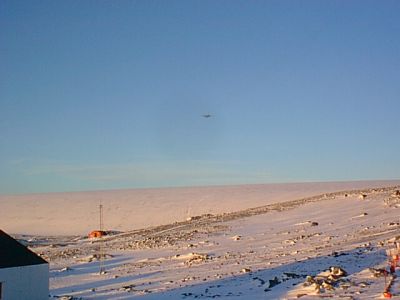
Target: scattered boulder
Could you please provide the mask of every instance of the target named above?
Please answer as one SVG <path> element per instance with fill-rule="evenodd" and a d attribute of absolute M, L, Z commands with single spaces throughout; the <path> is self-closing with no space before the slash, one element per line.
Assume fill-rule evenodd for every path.
<path fill-rule="evenodd" d="M 81 258 L 79 261 L 83 262 L 87 262 L 87 263 L 100 260 L 100 258 L 105 259 L 112 258 L 113 256 L 114 255 L 106 254 L 101 255 L 99 254 L 92 254 L 92 255 L 85 257 Z"/>
<path fill-rule="evenodd" d="M 197 220 L 201 219 L 201 216 L 190 216 L 192 217 L 188 217 L 187 216 L 186 221 L 190 221 Z"/>
<path fill-rule="evenodd" d="M 399 241 L 400 241 L 400 236 L 396 236 L 392 238 L 387 240 L 387 243 L 390 244 L 395 243 Z"/>
<path fill-rule="evenodd" d="M 347 276 L 347 272 L 343 269 L 337 266 L 331 266 L 330 269 L 329 268 L 331 274 L 330 275 L 338 277 L 342 277 Z"/>
<path fill-rule="evenodd" d="M 369 214 L 365 212 L 361 214 L 353 217 L 350 219 L 355 219 L 364 217 L 368 215 Z"/>
<path fill-rule="evenodd" d="M 369 270 L 372 274 L 373 277 L 377 278 L 384 277 L 388 275 L 388 272 L 384 269 L 383 268 L 377 269 L 373 268 L 369 268 Z"/>
<path fill-rule="evenodd" d="M 296 226 L 307 225 L 313 226 L 317 226 L 319 225 L 318 222 L 310 221 L 307 221 L 303 222 L 295 224 Z"/>
<path fill-rule="evenodd" d="M 129 285 L 126 285 L 121 287 L 119 290 L 122 291 L 130 292 L 135 291 L 135 285 L 133 284 Z"/>
<path fill-rule="evenodd" d="M 384 204 L 390 207 L 394 207 L 395 208 L 400 207 L 400 191 L 398 190 L 394 191 L 389 197 L 384 200 Z"/>
<path fill-rule="evenodd" d="M 287 279 L 294 279 L 304 277 L 303 275 L 299 275 L 295 273 L 287 272 L 282 273 L 285 275 Z"/>
<path fill-rule="evenodd" d="M 325 280 L 322 284 L 322 287 L 326 290 L 327 290 L 331 291 L 335 289 L 333 285 L 330 283 L 326 281 Z"/>
<path fill-rule="evenodd" d="M 391 222 L 387 224 L 389 225 L 387 226 L 400 226 L 400 222 Z"/>
<path fill-rule="evenodd" d="M 187 254 L 183 255 L 177 254 L 173 257 L 176 259 L 185 260 L 184 263 L 186 265 L 191 265 L 194 263 L 200 263 L 210 259 L 210 256 L 207 254 L 199 253 L 195 253 L 194 252 Z"/>
<path fill-rule="evenodd" d="M 276 277 L 275 277 L 271 280 L 269 280 L 269 286 L 268 288 L 270 289 L 277 285 L 278 285 L 282 282 Z"/>
<path fill-rule="evenodd" d="M 342 278 L 347 276 L 347 272 L 340 267 L 336 266 L 331 266 L 328 271 L 322 273 L 314 277 L 309 275 L 303 284 L 304 287 L 311 287 L 317 294 L 322 293 L 328 291 L 333 291 L 338 286 L 341 281 L 342 283 Z"/>
<path fill-rule="evenodd" d="M 65 296 L 57 297 L 61 300 L 81 300 L 81 298 L 78 298 L 73 296 L 67 295 L 63 295 Z"/>
<path fill-rule="evenodd" d="M 296 241 L 292 239 L 285 240 L 285 243 L 288 244 L 292 245 L 296 244 Z"/>

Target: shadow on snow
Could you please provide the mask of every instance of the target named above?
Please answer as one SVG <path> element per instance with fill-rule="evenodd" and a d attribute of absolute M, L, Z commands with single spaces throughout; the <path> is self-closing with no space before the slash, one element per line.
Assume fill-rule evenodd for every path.
<path fill-rule="evenodd" d="M 56 270 L 50 270 L 50 277 L 57 278 L 76 275 L 80 275 L 93 273 L 100 272 L 100 261 L 94 261 L 92 262 L 83 263 L 75 265 L 70 269 L 64 271 Z M 106 269 L 110 269 L 116 266 L 119 266 L 121 262 L 129 260 L 133 258 L 124 256 L 126 257 L 116 257 L 111 259 L 103 260 L 101 265 Z"/>
<path fill-rule="evenodd" d="M 160 293 L 154 293 L 141 296 L 124 297 L 123 299 L 137 298 L 149 300 L 152 299 L 210 299 L 214 298 L 255 299 L 281 299 L 296 285 L 305 281 L 306 276 L 310 275 L 314 276 L 332 266 L 340 266 L 350 275 L 357 273 L 369 267 L 372 267 L 382 263 L 387 259 L 386 252 L 382 249 L 378 250 L 374 250 L 370 248 L 357 248 L 350 251 L 344 251 L 334 255 L 322 256 L 294 262 L 288 264 L 248 273 L 235 275 L 228 278 L 216 280 L 212 280 L 202 283 L 175 289 Z"/>

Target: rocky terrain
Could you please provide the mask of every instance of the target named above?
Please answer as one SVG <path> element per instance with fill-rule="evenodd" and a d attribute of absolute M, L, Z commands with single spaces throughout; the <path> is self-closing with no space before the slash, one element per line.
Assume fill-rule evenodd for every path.
<path fill-rule="evenodd" d="M 396 247 L 396 242 L 400 240 L 400 197 L 399 186 L 334 192 L 227 213 L 192 216 L 185 221 L 124 232 L 111 232 L 102 238 L 89 239 L 85 236 L 16 236 L 50 262 L 51 270 L 50 286 L 52 298 L 73 299 L 207 299 L 211 298 L 236 299 L 317 299 L 322 298 L 345 299 L 376 299 L 382 297 L 385 287 L 393 280 L 390 291 L 393 298 L 400 298 L 400 284 L 396 282 L 395 274 L 389 274 L 387 251 Z"/>

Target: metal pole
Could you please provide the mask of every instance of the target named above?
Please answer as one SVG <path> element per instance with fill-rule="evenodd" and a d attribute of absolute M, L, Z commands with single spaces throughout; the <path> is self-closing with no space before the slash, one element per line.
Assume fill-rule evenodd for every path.
<path fill-rule="evenodd" d="M 98 238 L 102 239 L 99 241 L 99 268 L 100 266 L 99 273 L 100 275 L 105 274 L 105 271 L 103 263 L 104 256 L 103 241 L 103 235 L 102 237 L 103 231 L 103 206 L 100 201 L 99 209 L 100 217 L 100 237 Z"/>

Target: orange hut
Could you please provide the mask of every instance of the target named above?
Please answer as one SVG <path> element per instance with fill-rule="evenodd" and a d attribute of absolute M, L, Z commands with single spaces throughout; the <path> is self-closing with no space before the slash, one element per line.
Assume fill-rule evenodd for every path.
<path fill-rule="evenodd" d="M 100 230 L 93 230 L 95 231 L 91 231 L 88 235 L 88 238 L 99 238 L 104 236 L 108 234 L 104 231 Z"/>

